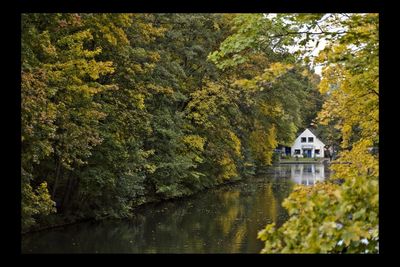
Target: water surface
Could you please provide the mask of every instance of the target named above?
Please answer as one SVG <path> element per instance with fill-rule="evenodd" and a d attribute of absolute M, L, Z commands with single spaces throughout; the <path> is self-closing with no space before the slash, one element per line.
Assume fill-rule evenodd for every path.
<path fill-rule="evenodd" d="M 287 214 L 281 205 L 284 198 L 288 196 L 292 189 L 294 184 L 312 185 L 318 181 L 323 181 L 327 176 L 327 168 L 321 164 L 282 164 L 271 167 L 267 173 L 233 185 L 229 185 L 203 192 L 191 197 L 162 203 L 145 205 L 137 210 L 134 218 L 121 220 L 106 220 L 99 222 L 87 222 L 25 235 L 22 239 L 22 253 L 29 253 L 259 253 L 263 246 L 262 242 L 256 238 L 258 231 L 264 228 L 266 224 L 274 222 L 280 225 L 287 219 Z"/>

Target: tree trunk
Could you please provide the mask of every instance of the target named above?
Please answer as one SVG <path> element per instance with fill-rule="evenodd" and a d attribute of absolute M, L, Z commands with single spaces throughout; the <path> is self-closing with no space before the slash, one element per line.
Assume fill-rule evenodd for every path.
<path fill-rule="evenodd" d="M 67 183 L 67 187 L 65 193 L 63 197 L 62 204 L 62 210 L 65 210 L 69 201 L 71 193 L 71 190 L 73 186 L 73 180 L 71 176 L 71 172 L 69 172 Z"/>
<path fill-rule="evenodd" d="M 55 179 L 53 187 L 52 194 L 51 196 L 54 201 L 55 198 L 56 189 L 57 187 L 59 178 L 61 167 L 61 163 L 58 159 L 56 165 L 56 172 Z"/>

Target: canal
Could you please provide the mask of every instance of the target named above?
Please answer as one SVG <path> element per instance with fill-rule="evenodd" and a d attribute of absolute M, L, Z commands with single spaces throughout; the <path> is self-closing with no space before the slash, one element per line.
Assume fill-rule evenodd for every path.
<path fill-rule="evenodd" d="M 289 195 L 295 183 L 311 186 L 318 181 L 322 181 L 328 178 L 329 172 L 327 166 L 320 164 L 281 164 L 272 166 L 266 173 L 232 185 L 227 185 L 200 193 L 188 198 L 146 205 L 136 210 L 134 218 L 121 220 L 106 220 L 98 222 L 86 222 L 24 235 L 22 239 L 22 253 L 259 253 L 263 246 L 262 242 L 257 239 L 257 232 L 263 228 L 269 223 L 274 222 L 280 225 L 287 220 L 287 213 L 281 206 L 282 201 Z"/>

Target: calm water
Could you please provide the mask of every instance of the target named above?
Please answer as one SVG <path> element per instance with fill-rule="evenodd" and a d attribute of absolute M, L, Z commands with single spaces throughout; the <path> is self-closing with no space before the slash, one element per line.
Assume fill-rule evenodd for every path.
<path fill-rule="evenodd" d="M 312 185 L 317 181 L 322 181 L 328 177 L 327 167 L 321 164 L 281 164 L 270 168 L 269 172 L 246 181 L 201 193 L 189 198 L 144 206 L 137 211 L 134 219 L 118 220 L 109 220 L 98 222 L 87 222 L 31 234 L 23 236 L 22 243 L 22 253 L 29 253 L 259 253 L 263 246 L 262 242 L 257 239 L 257 232 L 263 228 L 268 223 L 275 222 L 280 226 L 287 218 L 287 213 L 281 206 L 281 202 L 291 191 L 295 183 L 308 185 Z"/>

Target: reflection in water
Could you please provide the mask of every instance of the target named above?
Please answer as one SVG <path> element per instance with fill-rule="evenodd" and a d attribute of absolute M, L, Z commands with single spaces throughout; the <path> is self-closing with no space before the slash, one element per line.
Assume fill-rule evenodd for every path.
<path fill-rule="evenodd" d="M 281 164 L 275 168 L 278 170 L 275 172 L 275 176 L 284 177 L 289 177 L 294 183 L 298 184 L 309 185 L 313 185 L 317 182 L 321 182 L 329 177 L 329 173 L 327 169 L 324 164 Z"/>
<path fill-rule="evenodd" d="M 318 165 L 313 167 L 281 165 L 271 168 L 272 173 L 264 175 L 233 185 L 227 186 L 201 193 L 189 198 L 156 204 L 147 205 L 137 210 L 134 218 L 123 220 L 108 220 L 100 222 L 88 222 L 26 235 L 22 240 L 22 253 L 29 253 L 258 253 L 264 245 L 257 238 L 257 232 L 263 228 L 268 223 L 274 222 L 280 225 L 287 219 L 287 214 L 280 204 L 289 194 L 293 186 L 293 181 L 297 183 L 307 181 L 309 185 L 322 178 L 313 178 L 325 173 Z"/>

